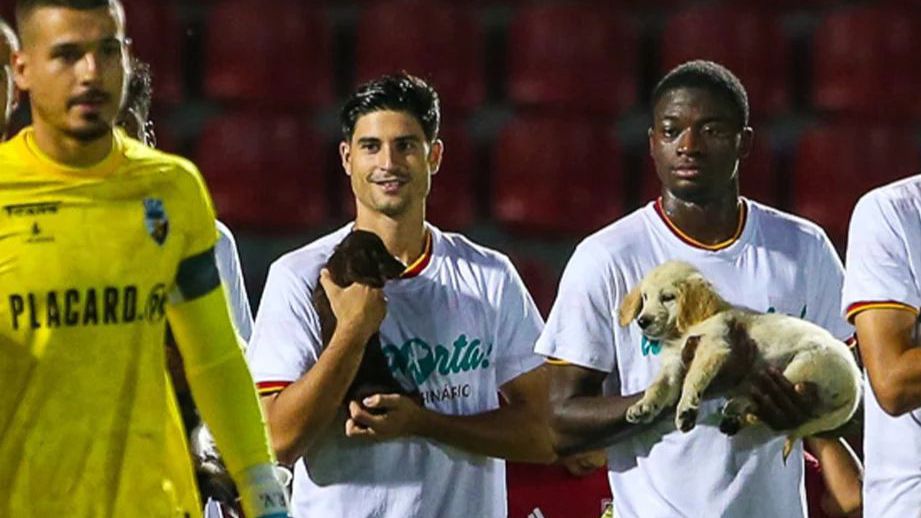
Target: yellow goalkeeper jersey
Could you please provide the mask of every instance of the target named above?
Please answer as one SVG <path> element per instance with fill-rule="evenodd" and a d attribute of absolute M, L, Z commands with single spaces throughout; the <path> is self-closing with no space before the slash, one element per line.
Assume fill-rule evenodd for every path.
<path fill-rule="evenodd" d="M 200 175 L 189 161 L 148 148 L 117 129 L 112 151 L 100 164 L 86 168 L 70 168 L 55 162 L 38 150 L 31 129 L 27 129 L 0 147 L 0 383 L 0 517 L 168 517 L 201 516 L 191 466 L 165 370 L 164 335 L 165 307 L 177 294 L 177 273 L 183 260 L 206 253 L 216 242 L 215 214 Z"/>

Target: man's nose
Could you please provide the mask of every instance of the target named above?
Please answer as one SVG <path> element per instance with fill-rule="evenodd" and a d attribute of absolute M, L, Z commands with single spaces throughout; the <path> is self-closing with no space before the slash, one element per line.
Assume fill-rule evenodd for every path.
<path fill-rule="evenodd" d="M 679 154 L 693 154 L 699 152 L 699 145 L 700 141 L 698 133 L 692 128 L 687 128 L 679 137 L 677 150 Z"/>
<path fill-rule="evenodd" d="M 645 315 L 641 315 L 637 320 L 638 325 L 643 329 L 647 327 L 652 323 L 653 319 L 651 316 Z"/>
<path fill-rule="evenodd" d="M 83 57 L 81 61 L 79 70 L 80 74 L 80 79 L 85 82 L 95 81 L 99 76 L 99 60 L 95 53 L 91 52 L 87 52 Z"/>

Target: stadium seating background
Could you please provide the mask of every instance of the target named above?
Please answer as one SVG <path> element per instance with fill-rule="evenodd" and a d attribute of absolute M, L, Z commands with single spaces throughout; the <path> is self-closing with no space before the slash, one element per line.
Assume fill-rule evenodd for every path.
<path fill-rule="evenodd" d="M 461 231 L 512 256 L 543 311 L 550 308 L 562 265 L 580 238 L 651 199 L 658 189 L 646 148 L 650 89 L 666 69 L 689 58 L 711 58 L 726 64 L 740 76 L 750 93 L 757 144 L 755 153 L 741 165 L 742 193 L 818 221 L 842 250 L 849 213 L 859 194 L 874 186 L 917 172 L 921 163 L 919 137 L 921 70 L 914 63 L 921 50 L 921 10 L 910 1 L 850 2 L 828 0 L 732 1 L 632 0 L 559 1 L 495 0 L 444 1 L 434 0 L 124 0 L 135 54 L 152 64 L 155 90 L 154 118 L 161 148 L 194 158 L 206 176 L 220 216 L 237 234 L 251 298 L 258 302 L 269 263 L 278 256 L 346 222 L 354 210 L 336 152 L 338 106 L 358 82 L 400 68 L 430 79 L 442 95 L 445 163 L 433 183 L 429 218 L 443 229 Z M 0 12 L 11 17 L 12 0 L 2 0 Z"/>

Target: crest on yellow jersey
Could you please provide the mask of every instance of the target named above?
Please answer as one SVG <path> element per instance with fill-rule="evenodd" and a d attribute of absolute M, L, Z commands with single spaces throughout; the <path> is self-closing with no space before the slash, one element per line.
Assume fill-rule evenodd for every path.
<path fill-rule="evenodd" d="M 167 238 L 169 230 L 169 221 L 162 200 L 155 198 L 145 198 L 143 201 L 145 212 L 145 225 L 150 235 L 158 245 L 162 245 Z"/>

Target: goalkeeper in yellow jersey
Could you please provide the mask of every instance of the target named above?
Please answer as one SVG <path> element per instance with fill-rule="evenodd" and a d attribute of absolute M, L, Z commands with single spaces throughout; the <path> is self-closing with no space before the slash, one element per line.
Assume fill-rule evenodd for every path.
<path fill-rule="evenodd" d="M 180 432 L 164 370 L 164 325 L 168 318 L 183 356 L 191 390 L 239 487 L 247 518 L 286 517 L 284 492 L 276 477 L 256 396 L 231 323 L 214 258 L 216 235 L 213 209 L 199 174 L 192 163 L 147 147 L 112 126 L 124 95 L 127 60 L 122 7 L 117 0 L 18 0 L 17 21 L 22 47 L 12 58 L 16 86 L 30 94 L 33 125 L 0 147 L 0 379 L 5 387 L 0 393 L 0 517 L 177 517 L 201 515 L 188 501 L 190 476 L 178 476 L 168 447 Z"/>

